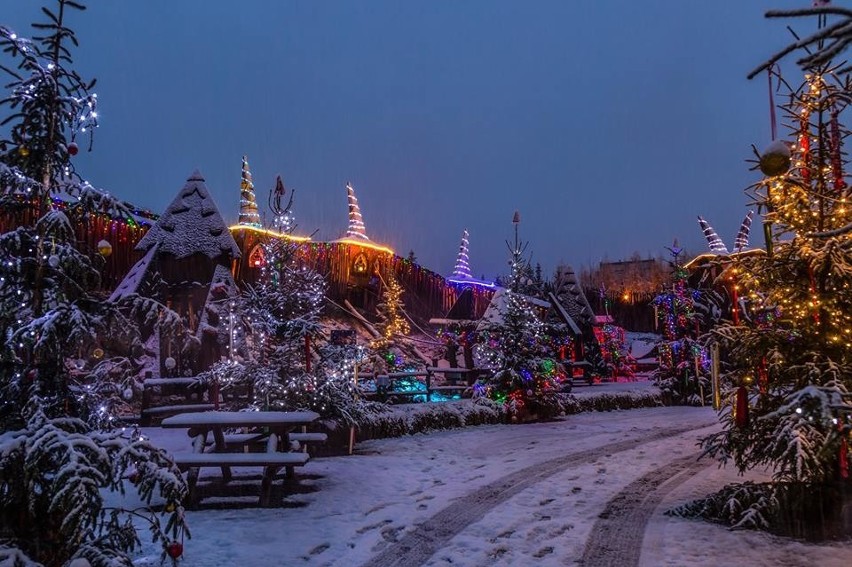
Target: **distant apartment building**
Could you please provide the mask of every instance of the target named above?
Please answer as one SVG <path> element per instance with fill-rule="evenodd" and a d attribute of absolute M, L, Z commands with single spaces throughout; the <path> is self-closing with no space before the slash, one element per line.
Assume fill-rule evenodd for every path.
<path fill-rule="evenodd" d="M 598 290 L 603 289 L 609 297 L 616 296 L 624 302 L 644 301 L 658 293 L 671 276 L 671 268 L 659 258 L 639 259 L 635 258 L 629 260 L 610 262 L 600 262 L 597 268 L 583 274 L 584 286 Z"/>

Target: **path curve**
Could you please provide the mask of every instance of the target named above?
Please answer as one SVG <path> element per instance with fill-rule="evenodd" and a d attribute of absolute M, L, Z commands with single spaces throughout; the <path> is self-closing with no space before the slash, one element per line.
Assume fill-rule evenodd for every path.
<path fill-rule="evenodd" d="M 717 422 L 706 422 L 687 427 L 669 428 L 657 430 L 648 435 L 636 436 L 535 464 L 495 480 L 483 487 L 458 499 L 419 525 L 411 532 L 364 563 L 364 567 L 418 567 L 425 563 L 429 558 L 466 527 L 480 520 L 490 511 L 522 491 L 558 473 L 567 467 L 581 465 L 612 454 L 633 449 L 640 445 L 660 440 L 714 425 Z"/>
<path fill-rule="evenodd" d="M 664 496 L 673 489 L 689 479 L 703 469 L 715 463 L 699 461 L 700 452 L 667 463 L 663 466 L 649 472 L 625 487 L 609 501 L 592 528 L 579 564 L 585 567 L 610 567 L 614 565 L 621 567 L 638 567 L 647 523 Z"/>

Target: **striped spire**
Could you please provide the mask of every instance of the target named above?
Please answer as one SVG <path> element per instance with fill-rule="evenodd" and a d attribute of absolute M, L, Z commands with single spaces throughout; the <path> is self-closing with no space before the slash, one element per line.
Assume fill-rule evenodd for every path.
<path fill-rule="evenodd" d="M 247 159 L 247 156 L 242 156 L 242 165 L 240 191 L 240 203 L 239 224 L 260 228 L 261 225 L 252 178 Z"/>
<path fill-rule="evenodd" d="M 469 264 L 469 232 L 465 229 L 463 233 L 456 262 L 452 277 L 459 279 L 472 279 Z"/>
<path fill-rule="evenodd" d="M 750 226 L 752 222 L 753 213 L 750 209 L 743 221 L 736 237 L 734 245 L 735 251 L 739 252 L 748 247 L 749 243 Z"/>
<path fill-rule="evenodd" d="M 370 240 L 366 233 L 365 228 L 355 192 L 350 181 L 346 186 L 348 201 L 348 228 L 346 236 L 350 238 L 366 240 Z"/>
<path fill-rule="evenodd" d="M 698 216 L 698 221 L 700 226 L 703 231 L 704 235 L 708 242 L 711 251 L 718 254 L 729 254 L 727 247 L 710 224 L 700 216 Z"/>

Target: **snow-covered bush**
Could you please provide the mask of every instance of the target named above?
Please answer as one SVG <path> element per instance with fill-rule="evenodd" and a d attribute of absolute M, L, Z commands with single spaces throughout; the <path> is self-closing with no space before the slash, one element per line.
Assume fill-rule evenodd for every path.
<path fill-rule="evenodd" d="M 181 503 L 186 493 L 186 487 L 179 472 L 165 452 L 153 446 L 138 435 L 93 430 L 82 420 L 70 417 L 48 418 L 38 398 L 33 398 L 22 413 L 26 423 L 22 429 L 8 430 L 0 434 L 0 553 L 19 554 L 43 565 L 63 565 L 74 557 L 84 557 L 95 567 L 131 566 L 130 553 L 141 545 L 133 519 L 146 518 L 155 541 L 162 541 L 163 545 L 178 538 L 184 529 Z M 128 489 L 127 477 L 130 486 L 147 505 L 155 498 L 163 502 L 166 520 L 162 526 L 160 516 L 136 510 L 127 510 L 106 505 L 106 494 L 110 492 L 122 494 Z"/>

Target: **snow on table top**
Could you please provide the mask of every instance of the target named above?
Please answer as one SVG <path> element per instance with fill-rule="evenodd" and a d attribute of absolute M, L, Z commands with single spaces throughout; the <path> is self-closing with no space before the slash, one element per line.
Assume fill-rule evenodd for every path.
<path fill-rule="evenodd" d="M 319 415 L 311 411 L 281 412 L 231 412 L 208 411 L 176 415 L 162 420 L 162 427 L 171 428 L 211 425 L 233 427 L 268 426 L 293 424 L 293 425 L 310 423 L 319 419 Z"/>

